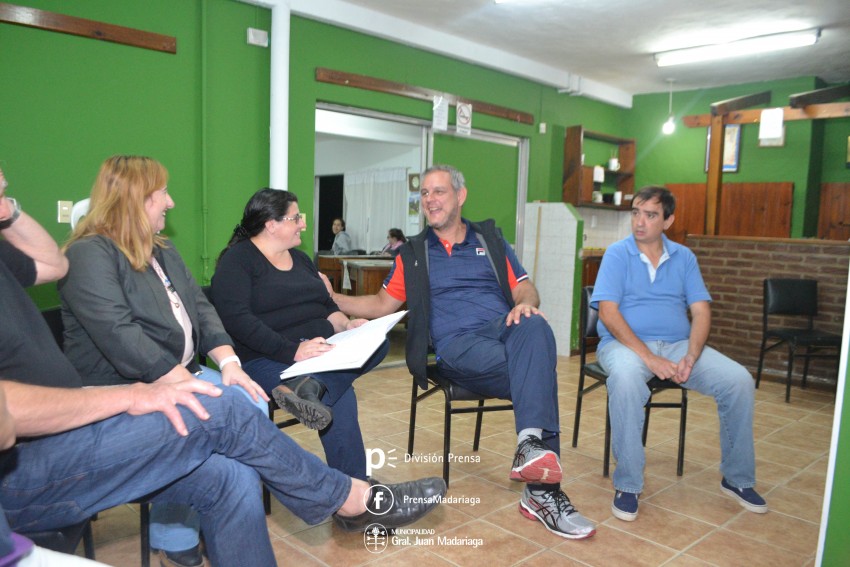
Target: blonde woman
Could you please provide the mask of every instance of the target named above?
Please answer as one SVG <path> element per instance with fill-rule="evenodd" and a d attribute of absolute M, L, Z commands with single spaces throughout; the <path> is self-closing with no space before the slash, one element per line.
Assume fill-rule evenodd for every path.
<path fill-rule="evenodd" d="M 221 321 L 172 244 L 160 232 L 165 228 L 167 212 L 175 206 L 167 187 L 168 173 L 158 161 L 140 156 L 114 156 L 104 161 L 91 192 L 91 209 L 78 225 L 65 249 L 71 268 L 59 284 L 65 330 L 65 352 L 87 386 L 125 384 L 139 381 L 176 383 L 196 377 L 215 384 L 234 387 L 244 392 L 261 411 L 267 411 L 268 396 L 244 371 Z M 198 546 L 198 516 L 187 507 L 169 505 L 152 508 L 151 546 L 160 550 L 163 565 L 195 566 L 204 564 Z M 198 365 L 196 353 L 207 354 L 222 371 Z"/>

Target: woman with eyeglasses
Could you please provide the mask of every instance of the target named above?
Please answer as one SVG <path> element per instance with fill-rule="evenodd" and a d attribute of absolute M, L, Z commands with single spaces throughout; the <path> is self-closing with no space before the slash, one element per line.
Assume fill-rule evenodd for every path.
<path fill-rule="evenodd" d="M 295 415 L 307 426 L 318 430 L 328 465 L 356 478 L 366 479 L 366 460 L 353 381 L 379 364 L 388 351 L 388 341 L 384 343 L 361 369 L 300 376 L 281 382 L 280 374 L 294 363 L 321 355 L 334 347 L 325 342 L 333 334 L 364 324 L 364 319 L 351 320 L 334 304 L 310 256 L 297 249 L 307 224 L 299 209 L 296 195 L 287 191 L 265 188 L 255 193 L 246 205 L 241 222 L 236 227 L 228 245 L 221 254 L 212 281 L 213 301 L 247 373 L 286 410 Z"/>

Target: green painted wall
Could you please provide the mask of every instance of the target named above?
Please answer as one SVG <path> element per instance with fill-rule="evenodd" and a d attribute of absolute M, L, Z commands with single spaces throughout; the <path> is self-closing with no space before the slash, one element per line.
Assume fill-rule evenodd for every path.
<path fill-rule="evenodd" d="M 235 225 L 248 196 L 268 179 L 268 50 L 246 45 L 246 26 L 270 27 L 269 11 L 226 0 L 122 2 L 94 0 L 73 3 L 45 0 L 31 0 L 29 6 L 177 37 L 177 55 L 7 24 L 0 24 L 0 72 L 6 79 L 0 92 L 0 159 L 10 182 L 9 194 L 18 195 L 25 210 L 37 218 L 60 243 L 66 239 L 70 226 L 56 223 L 56 200 L 77 200 L 87 197 L 101 161 L 116 153 L 149 155 L 161 161 L 170 171 L 169 188 L 177 207 L 169 214 L 167 232 L 195 274 L 202 279 L 204 248 L 215 254 L 226 241 L 221 229 Z M 31 292 L 41 306 L 57 304 L 54 285 L 46 285 Z M 212 233 L 205 240 L 202 204 L 206 189 Z"/>
<path fill-rule="evenodd" d="M 314 167 L 314 119 L 312 110 L 318 102 L 326 102 L 430 120 L 432 103 L 317 82 L 314 69 L 322 67 L 422 86 L 537 114 L 543 87 L 533 83 L 383 40 L 294 16 L 291 29 L 290 108 L 290 156 L 289 185 L 299 196 L 300 210 L 311 210 Z M 498 216 L 505 227 L 507 238 L 513 239 L 516 196 L 516 158 L 508 158 L 508 169 L 513 177 L 503 175 L 505 168 L 470 161 L 471 155 L 483 156 L 477 142 L 436 135 L 434 162 L 463 163 L 471 195 L 464 209 L 465 216 L 476 219 L 488 216 Z M 474 113 L 473 128 L 525 137 L 535 136 L 536 127 Z M 532 198 L 544 198 L 551 181 L 542 167 L 533 168 L 529 192 Z M 548 145 L 532 143 L 533 160 L 548 167 Z M 501 147 L 493 147 L 489 158 L 503 165 L 505 153 Z M 313 249 L 309 230 L 302 246 L 306 250 Z M 449 120 L 453 125 L 455 112 L 451 109 Z"/>
<path fill-rule="evenodd" d="M 758 124 L 743 125 L 741 138 L 739 172 L 723 174 L 723 182 L 769 182 L 792 181 L 795 188 L 792 216 L 792 237 L 815 236 L 817 229 L 817 218 L 821 180 L 850 182 L 850 171 L 844 167 L 850 124 L 848 119 L 825 121 L 786 121 L 786 142 L 784 147 L 764 148 L 758 146 Z M 635 96 L 634 109 L 630 116 L 627 129 L 637 141 L 636 187 L 654 183 L 688 183 L 705 182 L 706 128 L 686 128 L 679 120 L 676 132 L 669 136 L 662 135 L 660 128 L 667 115 L 668 94 Z M 677 118 L 687 115 L 708 113 L 711 103 L 758 92 L 770 91 L 772 95 L 770 106 L 787 106 L 789 95 L 815 89 L 822 86 L 813 79 L 802 78 L 696 91 L 675 92 L 673 96 L 673 111 Z"/>

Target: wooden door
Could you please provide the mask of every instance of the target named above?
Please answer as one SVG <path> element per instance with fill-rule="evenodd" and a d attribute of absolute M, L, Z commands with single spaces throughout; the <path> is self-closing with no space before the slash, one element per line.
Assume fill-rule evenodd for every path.
<path fill-rule="evenodd" d="M 821 188 L 818 229 L 818 237 L 823 239 L 838 240 L 850 240 L 850 183 L 824 183 Z"/>
<path fill-rule="evenodd" d="M 674 214 L 674 222 L 666 232 L 668 238 L 683 245 L 688 234 L 705 234 L 705 219 L 706 185 L 702 183 L 694 183 L 692 184 L 667 184 L 666 186 L 676 198 L 676 210 Z"/>
<path fill-rule="evenodd" d="M 790 238 L 790 233 L 793 192 L 793 183 L 787 182 L 778 183 L 723 183 L 717 234 L 725 236 L 741 236 Z M 676 196 L 677 204 L 674 223 L 666 232 L 668 238 L 683 244 L 688 234 L 705 234 L 705 213 L 706 185 L 701 183 L 690 184 L 666 184 L 667 188 Z"/>
<path fill-rule="evenodd" d="M 793 182 L 780 182 L 778 183 L 731 183 L 723 184 L 717 234 L 724 236 L 738 236 L 790 238 L 791 230 L 791 217 L 793 198 Z"/>

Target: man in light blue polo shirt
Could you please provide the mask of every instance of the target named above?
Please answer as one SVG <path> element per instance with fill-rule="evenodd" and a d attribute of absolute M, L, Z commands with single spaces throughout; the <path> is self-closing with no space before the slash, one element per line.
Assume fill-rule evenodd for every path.
<path fill-rule="evenodd" d="M 710 296 L 703 281 L 695 255 L 687 248 L 669 240 L 663 233 L 674 222 L 675 198 L 665 187 L 644 187 L 634 198 L 631 217 L 632 235 L 610 246 L 604 255 L 591 300 L 591 306 L 599 311 L 598 332 L 601 339 L 596 356 L 609 375 L 607 382 L 613 449 L 617 464 L 613 477 L 615 494 L 611 512 L 620 520 L 631 521 L 637 519 L 639 495 L 642 491 L 645 457 L 641 437 L 644 420 L 644 408 L 650 393 L 646 384 L 654 375 L 716 398 L 720 423 L 722 492 L 732 497 L 747 510 L 757 513 L 767 513 L 767 505 L 755 490 L 755 468 L 752 426 L 754 398 L 754 386 L 751 374 L 741 365 L 706 345 L 711 325 Z"/>

